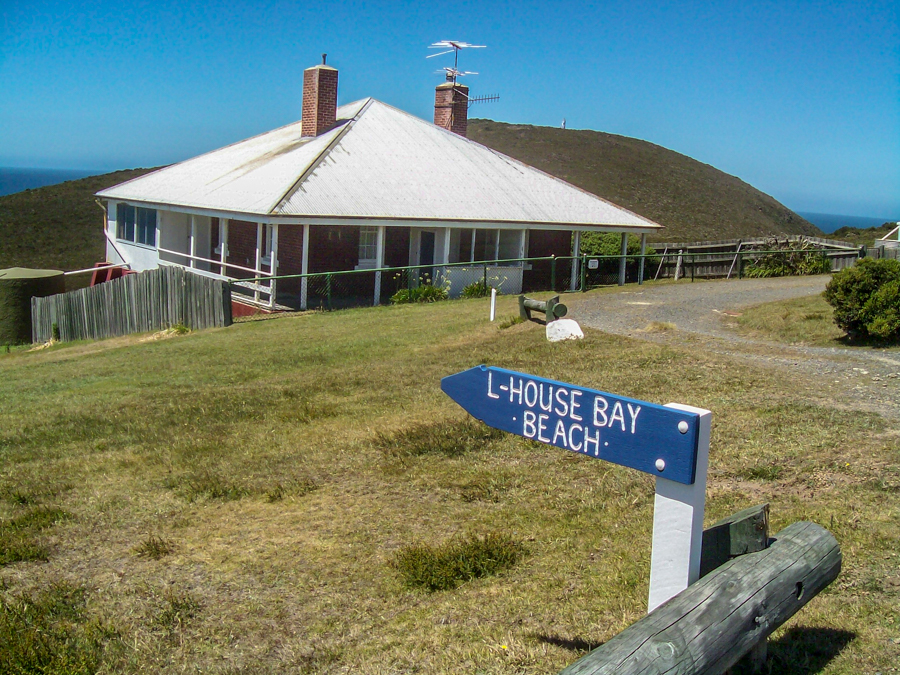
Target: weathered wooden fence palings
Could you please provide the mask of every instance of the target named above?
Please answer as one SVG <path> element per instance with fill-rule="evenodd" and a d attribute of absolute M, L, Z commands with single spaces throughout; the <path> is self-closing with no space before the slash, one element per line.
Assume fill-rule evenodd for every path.
<path fill-rule="evenodd" d="M 54 323 L 58 326 L 61 341 L 108 338 L 138 332 L 160 330 L 180 324 L 194 330 L 231 324 L 231 297 L 229 285 L 224 281 L 195 274 L 173 266 L 163 266 L 157 269 L 116 279 L 96 286 L 54 296 L 32 299 L 32 334 L 34 342 L 45 342 L 51 339 Z"/>
<path fill-rule="evenodd" d="M 724 673 L 832 582 L 840 573 L 842 558 L 839 544 L 827 530 L 811 522 L 797 522 L 776 534 L 774 543 L 767 549 L 736 558 L 716 569 L 598 648 L 561 671 L 559 675 L 632 675 L 649 673 L 672 675 L 716 675 Z"/>

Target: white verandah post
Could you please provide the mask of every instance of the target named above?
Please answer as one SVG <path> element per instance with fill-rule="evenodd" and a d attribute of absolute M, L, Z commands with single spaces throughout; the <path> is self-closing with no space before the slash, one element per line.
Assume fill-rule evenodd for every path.
<path fill-rule="evenodd" d="M 625 286 L 626 276 L 626 259 L 628 240 L 628 232 L 622 232 L 621 237 L 621 244 L 619 266 L 619 271 L 618 286 Z"/>
<path fill-rule="evenodd" d="M 271 224 L 271 245 L 269 253 L 270 259 L 270 274 L 272 277 L 276 276 L 278 263 L 277 257 L 278 253 L 278 224 Z M 272 278 L 269 283 L 269 306 L 274 309 L 276 305 L 276 280 Z"/>
<path fill-rule="evenodd" d="M 377 226 L 376 249 L 376 260 L 375 264 L 376 270 L 380 270 L 384 265 L 384 258 L 385 236 L 386 230 L 384 225 Z M 374 296 L 373 306 L 380 305 L 382 280 L 382 271 L 375 271 Z"/>
<path fill-rule="evenodd" d="M 196 244 L 197 236 L 197 224 L 195 215 L 191 215 L 190 249 L 191 258 L 189 262 L 190 268 L 195 268 L 196 264 L 197 248 Z"/>
<path fill-rule="evenodd" d="M 301 310 L 307 310 L 308 286 L 308 280 L 306 276 L 308 274 L 309 252 L 309 243 L 310 237 L 309 228 L 309 224 L 303 224 L 302 246 L 301 269 L 301 282 L 300 305 Z"/>
<path fill-rule="evenodd" d="M 497 229 L 495 232 L 494 260 L 495 261 L 499 260 L 500 256 L 500 236 L 501 230 Z"/>
<path fill-rule="evenodd" d="M 263 233 L 263 223 L 257 223 L 256 247 L 254 268 L 255 272 L 254 287 L 254 300 L 258 303 L 260 300 L 259 286 L 260 282 L 259 277 L 263 276 L 261 267 L 262 263 Z"/>
<path fill-rule="evenodd" d="M 639 276 L 638 281 L 639 285 L 643 285 L 645 266 L 646 244 L 646 233 L 641 234 L 641 243 L 640 254 L 641 256 L 639 264 Z"/>
<path fill-rule="evenodd" d="M 473 263 L 475 260 L 476 236 L 477 230 L 473 227 L 471 236 L 470 255 L 470 263 Z"/>
<path fill-rule="evenodd" d="M 576 229 L 573 233 L 571 270 L 570 279 L 570 290 L 573 291 L 577 290 L 579 279 L 580 247 L 581 231 Z"/>
<path fill-rule="evenodd" d="M 222 217 L 219 222 L 220 259 L 220 274 L 224 276 L 228 276 L 227 272 L 228 240 L 228 230 L 229 220 Z"/>

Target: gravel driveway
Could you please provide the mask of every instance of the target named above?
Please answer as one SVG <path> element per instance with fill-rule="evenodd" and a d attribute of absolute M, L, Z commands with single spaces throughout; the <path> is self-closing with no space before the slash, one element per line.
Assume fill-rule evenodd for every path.
<path fill-rule="evenodd" d="M 900 415 L 900 351 L 867 348 L 815 347 L 788 345 L 740 336 L 729 327 L 728 312 L 736 312 L 753 305 L 821 293 L 831 276 L 686 282 L 662 285 L 628 286 L 616 291 L 566 296 L 570 317 L 583 325 L 611 333 L 675 345 L 690 346 L 701 340 L 705 349 L 769 367 L 787 369 L 821 379 L 856 407 L 896 416 Z M 655 331 L 646 329 L 655 322 L 675 325 L 676 329 Z"/>

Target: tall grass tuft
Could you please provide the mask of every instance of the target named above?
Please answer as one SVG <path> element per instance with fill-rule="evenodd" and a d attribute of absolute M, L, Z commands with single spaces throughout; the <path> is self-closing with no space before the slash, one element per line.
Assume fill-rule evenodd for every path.
<path fill-rule="evenodd" d="M 40 533 L 61 521 L 70 518 L 70 515 L 61 509 L 40 507 L 27 512 L 10 520 L 0 522 L 0 566 L 22 561 L 41 560 L 46 560 L 49 554 L 47 550 L 38 540 Z"/>
<path fill-rule="evenodd" d="M 399 551 L 392 564 L 409 587 L 423 588 L 431 592 L 451 589 L 466 581 L 494 574 L 511 567 L 525 555 L 526 551 L 523 545 L 501 534 L 491 533 L 482 537 L 474 536 L 453 541 L 437 546 L 422 544 L 408 546 Z"/>
<path fill-rule="evenodd" d="M 0 663 L 4 673 L 54 675 L 86 675 L 95 673 L 100 669 L 108 648 L 118 638 L 115 631 L 88 617 L 85 608 L 85 594 L 83 589 L 66 584 L 56 584 L 35 594 L 23 594 L 9 598 L 0 597 Z"/>

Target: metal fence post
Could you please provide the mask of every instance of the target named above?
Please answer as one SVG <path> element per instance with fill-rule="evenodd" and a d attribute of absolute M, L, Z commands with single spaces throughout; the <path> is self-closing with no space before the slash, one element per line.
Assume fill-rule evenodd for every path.
<path fill-rule="evenodd" d="M 581 292 L 586 292 L 586 256 L 582 256 L 581 260 L 580 269 L 580 288 Z"/>
<path fill-rule="evenodd" d="M 326 277 L 326 288 L 327 302 L 328 310 L 331 311 L 332 309 L 332 286 L 331 282 L 332 280 L 332 275 L 328 274 Z"/>
<path fill-rule="evenodd" d="M 742 280 L 743 264 L 743 254 L 744 253 L 740 252 L 737 254 L 738 262 L 738 278 Z"/>
<path fill-rule="evenodd" d="M 555 255 L 551 257 L 551 290 L 555 292 L 556 282 L 556 259 Z"/>
<path fill-rule="evenodd" d="M 692 283 L 694 282 L 695 268 L 695 256 L 693 253 L 691 256 L 691 279 Z"/>
<path fill-rule="evenodd" d="M 487 263 L 486 263 L 484 264 L 483 265 L 483 279 L 484 289 L 486 293 L 487 291 L 488 286 L 487 283 Z"/>

